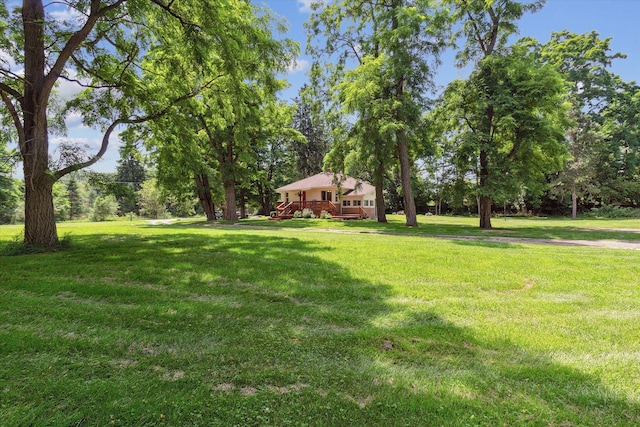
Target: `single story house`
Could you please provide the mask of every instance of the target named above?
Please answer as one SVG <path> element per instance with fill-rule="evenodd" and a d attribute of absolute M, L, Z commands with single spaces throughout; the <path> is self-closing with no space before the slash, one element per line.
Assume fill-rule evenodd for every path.
<path fill-rule="evenodd" d="M 376 217 L 375 196 L 375 187 L 370 184 L 345 175 L 341 175 L 330 172 L 324 172 L 303 179 L 276 189 L 280 196 L 280 201 L 277 207 L 276 216 L 283 218 L 290 218 L 296 210 L 311 209 L 318 217 L 323 210 L 335 217 L 354 218 Z"/>

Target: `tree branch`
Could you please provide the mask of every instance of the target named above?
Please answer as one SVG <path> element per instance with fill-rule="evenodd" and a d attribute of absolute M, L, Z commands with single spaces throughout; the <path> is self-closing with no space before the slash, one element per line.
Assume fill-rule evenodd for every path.
<path fill-rule="evenodd" d="M 110 11 L 116 9 L 127 1 L 125 0 L 116 0 L 113 4 L 100 8 L 101 0 L 91 0 L 90 12 L 84 25 L 70 37 L 66 44 L 61 51 L 55 63 L 45 79 L 44 87 L 46 92 L 50 92 L 55 82 L 62 73 L 67 62 L 80 45 L 89 35 L 100 18 L 107 14 Z"/>
<path fill-rule="evenodd" d="M 10 95 L 18 102 L 22 105 L 23 98 L 24 98 L 22 94 L 15 89 L 4 83 L 0 82 L 0 92 Z"/>
<path fill-rule="evenodd" d="M 7 108 L 10 114 L 16 128 L 18 135 L 18 143 L 21 154 L 25 152 L 25 138 L 24 127 L 21 121 L 18 113 L 14 105 L 11 101 L 7 94 L 2 87 L 4 84 L 0 83 L 0 92 L 0 96 L 3 102 Z"/>
<path fill-rule="evenodd" d="M 203 90 L 208 88 L 216 81 L 218 76 L 210 81 L 200 89 L 192 91 L 170 101 L 167 106 L 155 113 L 144 116 L 125 118 L 117 118 L 107 129 L 103 137 L 100 149 L 96 155 L 84 162 L 73 164 L 54 172 L 54 179 L 57 180 L 70 173 L 90 166 L 94 164 L 102 158 L 108 147 L 111 134 L 116 127 L 121 124 L 138 124 L 154 120 L 165 116 L 176 104 L 196 96 Z"/>

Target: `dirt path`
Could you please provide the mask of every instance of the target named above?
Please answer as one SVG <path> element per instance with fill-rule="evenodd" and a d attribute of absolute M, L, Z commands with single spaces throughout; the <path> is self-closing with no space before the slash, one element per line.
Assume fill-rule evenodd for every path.
<path fill-rule="evenodd" d="M 410 236 L 441 239 L 472 241 L 500 243 L 532 244 L 543 245 L 568 246 L 594 247 L 598 248 L 617 249 L 640 250 L 640 243 L 630 242 L 618 240 L 580 240 L 527 238 L 496 236 L 471 236 L 449 235 L 427 235 L 396 233 L 392 233 L 381 231 L 330 229 L 310 228 L 308 229 L 296 229 L 296 230 L 308 232 L 332 233 L 343 234 L 374 234 L 387 235 Z M 252 229 L 273 230 L 274 227 L 247 225 L 236 223 L 233 227 Z M 640 232 L 639 230 L 629 230 L 609 229 L 606 231 L 626 231 L 636 233 Z"/>

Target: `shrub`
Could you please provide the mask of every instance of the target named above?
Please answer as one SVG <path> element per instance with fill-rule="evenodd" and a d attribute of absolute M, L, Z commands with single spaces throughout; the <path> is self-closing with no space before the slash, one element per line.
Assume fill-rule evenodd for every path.
<path fill-rule="evenodd" d="M 302 218 L 302 212 L 298 210 L 296 210 L 293 215 L 293 218 Z"/>
<path fill-rule="evenodd" d="M 605 205 L 598 208 L 592 208 L 590 211 L 589 216 L 605 218 L 640 218 L 640 210 L 630 207 L 624 207 L 608 205 Z"/>
<path fill-rule="evenodd" d="M 320 218 L 323 219 L 331 219 L 332 217 L 332 215 L 328 212 L 326 210 L 322 210 L 320 214 Z"/>
<path fill-rule="evenodd" d="M 316 216 L 311 209 L 307 208 L 304 208 L 302 212 L 302 218 L 316 218 Z"/>
<path fill-rule="evenodd" d="M 113 195 L 107 195 L 96 198 L 94 202 L 93 208 L 92 221 L 105 221 L 107 218 L 116 214 L 118 209 L 118 203 Z"/>

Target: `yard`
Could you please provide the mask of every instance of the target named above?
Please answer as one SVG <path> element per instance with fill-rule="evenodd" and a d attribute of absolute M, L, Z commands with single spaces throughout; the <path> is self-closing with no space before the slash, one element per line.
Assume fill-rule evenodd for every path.
<path fill-rule="evenodd" d="M 479 231 L 476 218 L 422 217 L 419 229 L 405 229 L 400 218 L 391 216 L 389 224 L 311 220 L 278 221 L 246 220 L 237 225 L 184 221 L 154 225 L 144 222 L 71 223 L 59 225 L 60 234 L 70 234 L 73 247 L 59 253 L 0 257 L 0 424 L 8 426 L 37 425 L 202 425 L 239 426 L 478 425 L 637 426 L 640 419 L 640 250 L 530 243 L 524 239 L 611 240 L 640 244 L 640 220 L 495 219 L 493 232 Z M 0 245 L 10 241 L 21 228 L 1 226 Z"/>

